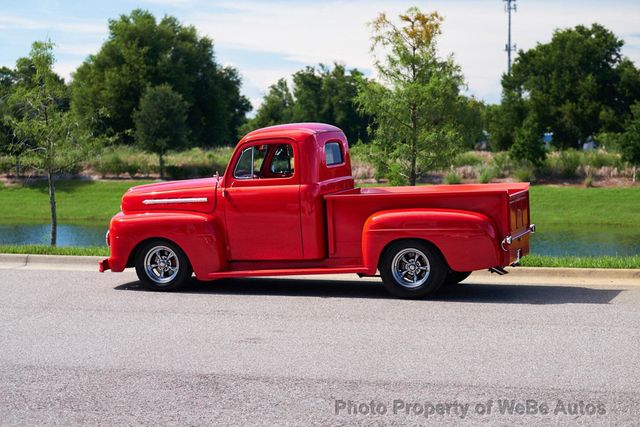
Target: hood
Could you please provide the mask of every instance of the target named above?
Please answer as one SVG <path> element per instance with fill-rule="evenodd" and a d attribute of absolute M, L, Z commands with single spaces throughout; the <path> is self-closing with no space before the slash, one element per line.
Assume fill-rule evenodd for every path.
<path fill-rule="evenodd" d="M 215 209 L 216 203 L 215 195 L 218 182 L 217 178 L 197 179 L 166 182 L 150 184 L 133 187 L 123 196 L 121 208 L 123 212 L 140 211 L 179 210 L 203 212 L 211 212 Z"/>

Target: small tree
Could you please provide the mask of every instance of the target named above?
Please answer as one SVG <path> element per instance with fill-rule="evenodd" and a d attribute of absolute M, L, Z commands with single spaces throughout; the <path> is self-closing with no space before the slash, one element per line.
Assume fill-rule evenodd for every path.
<path fill-rule="evenodd" d="M 631 108 L 631 118 L 627 121 L 625 130 L 620 141 L 622 152 L 622 158 L 632 164 L 633 170 L 633 182 L 636 183 L 636 178 L 637 166 L 640 161 L 640 102 L 636 102 Z"/>
<path fill-rule="evenodd" d="M 510 147 L 510 153 L 512 158 L 517 161 L 528 161 L 536 166 L 541 166 L 546 157 L 546 153 L 542 138 L 543 133 L 539 124 L 533 115 L 529 115 L 524 121 L 522 125 L 516 132 L 514 144 Z"/>
<path fill-rule="evenodd" d="M 55 187 L 55 175 L 73 169 L 86 155 L 90 147 L 76 123 L 72 121 L 70 114 L 63 109 L 67 99 L 66 92 L 67 88 L 62 79 L 51 70 L 55 59 L 53 53 L 53 43 L 47 42 L 34 42 L 28 59 L 32 65 L 33 77 L 31 81 L 18 84 L 10 99 L 13 108 L 19 110 L 19 115 L 10 119 L 12 128 L 20 141 L 29 141 L 28 145 L 24 146 L 33 168 L 44 171 L 47 177 L 51 217 L 51 227 L 50 244 L 55 246 L 57 242 L 57 213 Z"/>
<path fill-rule="evenodd" d="M 357 100 L 362 110 L 373 117 L 372 136 L 374 161 L 392 174 L 391 179 L 394 183 L 405 182 L 415 186 L 418 175 L 428 170 L 447 166 L 460 149 L 463 141 L 460 122 L 465 103 L 459 91 L 464 82 L 459 68 L 450 57 L 443 60 L 437 56 L 436 39 L 441 31 L 442 17 L 435 12 L 426 15 L 416 8 L 411 8 L 404 14 L 400 15 L 401 26 L 396 25 L 382 13 L 373 23 L 372 52 L 385 51 L 383 59 L 375 58 L 375 66 L 380 82 L 362 82 Z"/>
<path fill-rule="evenodd" d="M 136 143 L 144 150 L 158 154 L 160 177 L 164 179 L 164 157 L 168 150 L 186 147 L 188 140 L 187 114 L 188 106 L 179 93 L 175 92 L 168 83 L 157 86 L 147 88 L 140 101 L 139 107 L 134 113 Z"/>

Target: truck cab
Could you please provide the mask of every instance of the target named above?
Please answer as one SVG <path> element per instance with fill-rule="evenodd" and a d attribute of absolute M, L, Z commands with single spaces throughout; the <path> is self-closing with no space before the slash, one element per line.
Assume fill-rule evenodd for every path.
<path fill-rule="evenodd" d="M 529 251 L 528 236 L 535 228 L 529 221 L 528 184 L 500 184 L 412 187 L 357 188 L 352 177 L 348 142 L 340 128 L 318 122 L 267 127 L 250 133 L 240 140 L 223 175 L 218 177 L 144 185 L 132 188 L 123 196 L 121 210 L 111 221 L 107 239 L 111 250 L 109 258 L 100 262 L 100 270 L 122 271 L 128 267 L 135 267 L 142 284 L 152 290 L 175 290 L 194 274 L 200 281 L 233 277 L 341 273 L 356 273 L 363 276 L 381 275 L 385 286 L 396 296 L 414 298 L 431 294 L 444 284 L 462 281 L 472 270 L 491 268 L 498 269 L 518 262 Z"/>

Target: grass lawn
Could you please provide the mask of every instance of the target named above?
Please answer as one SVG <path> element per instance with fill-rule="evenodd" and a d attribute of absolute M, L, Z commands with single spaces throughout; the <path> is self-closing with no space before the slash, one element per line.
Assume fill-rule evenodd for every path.
<path fill-rule="evenodd" d="M 122 195 L 132 186 L 145 184 L 149 181 L 96 181 L 65 180 L 56 182 L 56 195 L 58 219 L 59 223 L 106 224 L 113 215 L 118 212 Z M 26 223 L 48 223 L 50 219 L 50 211 L 46 181 L 38 181 L 32 184 L 23 186 L 5 186 L 0 188 L 0 222 L 5 224 Z"/>
<path fill-rule="evenodd" d="M 566 224 L 575 225 L 600 225 L 640 227 L 640 187 L 608 188 L 590 188 L 543 186 L 532 186 L 530 192 L 532 221 L 541 227 Z M 58 215 L 59 221 L 65 223 L 105 223 L 119 210 L 120 200 L 125 191 L 132 186 L 145 184 L 149 181 L 92 181 L 67 180 L 56 182 Z M 30 185 L 0 188 L 0 223 L 47 223 L 50 217 L 46 182 L 39 181 Z"/>
<path fill-rule="evenodd" d="M 532 221 L 539 225 L 549 226 L 566 224 L 575 225 L 596 225 L 619 226 L 640 227 L 640 187 L 597 188 L 562 187 L 550 186 L 531 186 L 530 193 L 531 215 Z"/>

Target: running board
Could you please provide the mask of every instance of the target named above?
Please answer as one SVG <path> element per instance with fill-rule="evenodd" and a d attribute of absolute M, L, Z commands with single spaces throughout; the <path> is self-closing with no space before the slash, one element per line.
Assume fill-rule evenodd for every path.
<path fill-rule="evenodd" d="M 349 273 L 361 274 L 367 272 L 367 268 L 361 267 L 335 267 L 323 268 L 319 267 L 317 268 L 277 269 L 245 270 L 236 270 L 211 273 L 207 274 L 207 280 L 213 280 L 227 278 L 249 277 L 264 276 L 315 275 L 332 274 L 351 274 Z"/>
<path fill-rule="evenodd" d="M 505 275 L 509 273 L 509 272 L 504 269 L 503 267 L 499 266 L 497 267 L 489 268 L 488 271 L 499 275 Z"/>

